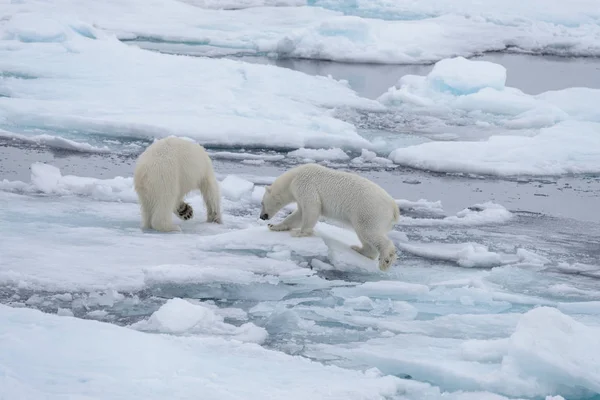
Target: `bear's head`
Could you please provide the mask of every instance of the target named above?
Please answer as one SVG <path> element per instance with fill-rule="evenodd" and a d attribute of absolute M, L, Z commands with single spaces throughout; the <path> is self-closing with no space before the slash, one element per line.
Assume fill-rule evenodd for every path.
<path fill-rule="evenodd" d="M 265 191 L 261 204 L 261 208 L 260 217 L 261 220 L 268 220 L 271 218 L 286 205 L 286 202 L 282 195 L 272 190 L 271 186 L 266 186 Z"/>

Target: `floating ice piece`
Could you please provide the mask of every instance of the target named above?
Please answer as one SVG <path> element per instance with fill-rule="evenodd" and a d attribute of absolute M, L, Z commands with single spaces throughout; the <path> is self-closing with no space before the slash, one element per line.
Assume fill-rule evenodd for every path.
<path fill-rule="evenodd" d="M 224 196 L 234 201 L 239 201 L 245 193 L 249 193 L 253 189 L 254 185 L 253 183 L 239 177 L 235 175 L 228 175 L 220 184 L 221 190 Z"/>
<path fill-rule="evenodd" d="M 508 221 L 513 217 L 512 213 L 502 206 L 492 202 L 485 202 L 487 203 L 477 204 L 459 211 L 455 216 L 450 216 L 442 218 L 414 218 L 406 217 L 401 215 L 398 225 L 419 226 L 434 226 L 438 225 L 445 226 L 469 226 L 504 223 Z"/>
<path fill-rule="evenodd" d="M 456 262 L 459 266 L 466 267 L 491 267 L 501 265 L 507 262 L 503 258 L 500 254 L 494 252 L 490 252 L 487 247 L 476 243 L 448 244 L 412 243 L 400 243 L 396 245 L 402 250 L 415 255 L 428 258 Z"/>
<path fill-rule="evenodd" d="M 341 149 L 337 148 L 323 149 L 325 148 L 317 149 L 311 149 L 302 148 L 288 153 L 288 156 L 316 161 L 341 161 L 348 160 L 349 156 Z"/>
<path fill-rule="evenodd" d="M 268 335 L 266 330 L 251 323 L 246 323 L 238 327 L 224 322 L 223 316 L 216 314 L 214 310 L 201 304 L 193 304 L 183 299 L 177 298 L 170 299 L 150 316 L 148 320 L 137 322 L 129 327 L 139 330 L 175 334 L 188 334 L 208 336 L 223 336 L 246 342 L 263 343 Z"/>

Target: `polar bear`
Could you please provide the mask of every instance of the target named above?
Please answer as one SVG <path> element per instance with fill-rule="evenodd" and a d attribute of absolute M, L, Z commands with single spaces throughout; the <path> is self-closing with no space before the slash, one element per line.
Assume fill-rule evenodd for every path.
<path fill-rule="evenodd" d="M 180 219 L 187 220 L 193 217 L 193 208 L 182 199 L 190 192 L 199 188 L 206 206 L 208 222 L 221 223 L 221 202 L 219 186 L 215 176 L 211 160 L 203 147 L 198 144 L 186 139 L 172 136 L 155 141 L 137 158 L 134 175 L 134 187 L 140 203 L 142 218 L 142 228 L 147 229 L 151 228 L 163 232 L 180 231 L 182 229 L 173 223 L 171 215 L 174 211 Z"/>
<path fill-rule="evenodd" d="M 320 215 L 352 226 L 363 246 L 352 246 L 352 249 L 369 258 L 375 259 L 379 253 L 379 269 L 385 272 L 396 260 L 396 248 L 387 235 L 399 218 L 399 208 L 395 201 L 384 189 L 367 179 L 356 174 L 335 170 L 316 164 L 305 164 L 289 170 L 278 177 L 266 190 L 262 200 L 260 219 L 269 220 L 283 207 L 293 202 L 297 202 L 297 209 L 280 223 L 275 225 L 269 224 L 269 228 L 274 231 L 286 231 L 299 227 L 299 231 L 292 232 L 293 237 L 311 236 Z"/>

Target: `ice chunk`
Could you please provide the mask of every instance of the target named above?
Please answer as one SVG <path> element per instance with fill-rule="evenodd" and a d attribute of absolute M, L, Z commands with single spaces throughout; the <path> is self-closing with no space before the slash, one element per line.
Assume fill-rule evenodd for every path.
<path fill-rule="evenodd" d="M 221 190 L 224 196 L 230 199 L 230 200 L 237 201 L 241 199 L 243 195 L 249 192 L 253 189 L 254 185 L 253 183 L 239 177 L 235 175 L 228 175 L 220 184 Z"/>
<path fill-rule="evenodd" d="M 349 156 L 341 149 L 337 148 L 323 149 L 310 149 L 302 148 L 288 153 L 288 156 L 316 161 L 341 161 L 348 160 Z"/>
<path fill-rule="evenodd" d="M 398 246 L 401 250 L 423 257 L 456 262 L 459 266 L 466 267 L 491 267 L 501 265 L 510 261 L 505 259 L 499 254 L 494 252 L 490 252 L 487 247 L 476 243 L 450 244 L 435 244 L 413 243 L 399 243 Z"/>
<path fill-rule="evenodd" d="M 504 223 L 510 220 L 513 216 L 511 212 L 501 205 L 491 202 L 486 202 L 468 207 L 460 211 L 454 216 L 449 216 L 442 219 L 436 218 L 415 218 L 400 216 L 399 225 L 418 226 L 430 226 L 443 225 L 451 226 L 456 225 L 469 226 Z"/>
<path fill-rule="evenodd" d="M 457 57 L 455 58 L 442 60 L 436 63 L 432 71 L 427 75 L 427 79 L 430 85 L 443 92 L 447 91 L 455 95 L 462 95 L 474 93 L 484 88 L 492 88 L 500 91 L 504 88 L 506 80 L 506 68 L 498 64 L 486 61 L 476 61 L 468 60 L 463 57 Z"/>
<path fill-rule="evenodd" d="M 183 299 L 177 298 L 169 300 L 155 312 L 145 321 L 141 321 L 132 325 L 131 327 L 139 330 L 178 334 L 189 334 L 211 336 L 224 336 L 247 342 L 263 343 L 268 335 L 266 330 L 251 323 L 247 323 L 238 327 L 224 322 L 224 318 L 220 315 L 216 314 L 214 310 L 201 304 L 193 304 Z"/>

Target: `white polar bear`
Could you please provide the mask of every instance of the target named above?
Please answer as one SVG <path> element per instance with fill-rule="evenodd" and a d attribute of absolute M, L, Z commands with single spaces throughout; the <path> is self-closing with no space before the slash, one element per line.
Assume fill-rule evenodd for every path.
<path fill-rule="evenodd" d="M 142 220 L 142 228 L 147 229 L 151 228 L 163 232 L 178 231 L 182 229 L 173 223 L 171 215 L 174 211 L 180 219 L 187 220 L 193 217 L 193 208 L 182 199 L 190 192 L 199 188 L 206 206 L 208 222 L 221 223 L 221 202 L 219 186 L 215 176 L 211 160 L 202 146 L 186 139 L 171 136 L 156 141 L 147 148 L 137 159 L 134 175 L 134 187 L 137 194 L 141 208 Z"/>
<path fill-rule="evenodd" d="M 352 249 L 369 258 L 375 259 L 379 252 L 379 269 L 386 270 L 396 261 L 396 248 L 387 235 L 399 218 L 399 209 L 395 201 L 384 189 L 367 179 L 356 174 L 331 169 L 315 164 L 305 164 L 289 170 L 278 177 L 271 186 L 267 187 L 261 204 L 262 208 L 260 217 L 263 221 L 270 219 L 283 207 L 293 202 L 297 202 L 297 209 L 280 223 L 276 225 L 269 224 L 269 228 L 274 231 L 285 231 L 300 227 L 299 231 L 291 233 L 295 236 L 311 236 L 315 225 L 321 215 L 352 226 L 363 246 L 352 246 Z"/>

